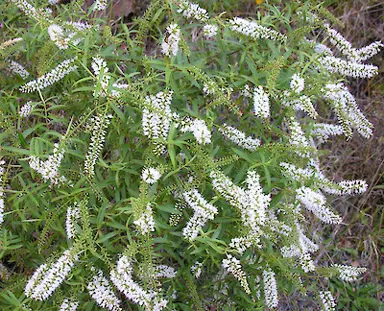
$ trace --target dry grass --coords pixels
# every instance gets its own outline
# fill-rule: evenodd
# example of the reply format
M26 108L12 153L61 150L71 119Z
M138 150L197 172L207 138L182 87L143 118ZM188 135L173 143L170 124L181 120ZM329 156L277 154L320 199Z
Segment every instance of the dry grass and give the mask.
M337 250L332 250L331 261L366 266L369 272L365 277L365 281L373 282L377 287L376 299L383 302L384 294L379 285L384 285L383 278L384 255L383 257L384 244L383 212L384 202L384 72L383 51L370 61L380 67L380 74L371 80L351 80L348 84L352 92L358 100L358 104L368 119L373 123L375 128L373 137L368 140L355 136L350 141L336 140L329 145L331 149L331 155L324 161L324 166L335 180L346 179L365 179L370 186L367 192L362 196L353 199L339 198L334 201L334 205L344 217L344 224L339 227L336 234L332 234L337 246ZM345 25L341 32L355 47L361 47L378 40L382 40L384 36L384 1L355 0L353 1L343 1L343 5L335 4L332 11ZM351 262L351 254L355 256Z

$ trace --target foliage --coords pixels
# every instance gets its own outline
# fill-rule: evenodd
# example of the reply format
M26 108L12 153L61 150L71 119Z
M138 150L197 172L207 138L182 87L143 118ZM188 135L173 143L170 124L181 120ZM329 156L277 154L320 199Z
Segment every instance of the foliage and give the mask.
M85 11L78 0L67 4L12 0L0 5L4 14L3 31L0 37L0 68L3 72L0 108L0 213L1 233L0 271L2 292L0 298L1 310L97 310L101 308L143 310L257 310L278 308L279 294L296 290L313 297L325 311L334 309L332 294L339 278L355 282L365 270L313 260L321 242L320 237L307 231L312 222L321 220L331 226L343 220L327 203L325 195L359 195L368 188L363 180L333 182L322 173L319 158L327 153L321 147L329 136L337 135L370 137L373 127L360 111L357 102L343 82L349 77L372 78L377 72L377 67L364 63L382 48L380 41L357 50L329 25L338 21L323 7L312 3L295 1L284 9L272 1L264 3L254 20L210 13L224 8L209 4L206 10L187 1L153 1L147 11L132 24L110 23L97 12L109 9L106 1L98 1ZM377 307L364 289L354 309ZM340 124L324 124L330 115L336 115ZM342 309L346 304L344 297L339 305ZM354 294L347 285L347 295Z

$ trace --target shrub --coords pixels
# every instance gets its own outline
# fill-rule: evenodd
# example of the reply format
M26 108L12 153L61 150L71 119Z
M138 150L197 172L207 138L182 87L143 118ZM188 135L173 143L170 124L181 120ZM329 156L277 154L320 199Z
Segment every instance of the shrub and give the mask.
M5 16L0 48L2 75L0 200L2 293L0 303L3 310L97 310L101 308L112 310L254 310L278 308L279 295L294 288L318 301L321 309L334 311L336 304L327 284L328 278L338 278L347 282L357 281L366 269L315 261L314 257L321 243L321 235L309 232L310 222L321 221L333 226L343 221L327 202L327 195L359 195L368 188L363 180L331 181L321 169L320 156L325 155L324 144L330 136L343 135L348 139L355 133L367 138L372 135L372 125L363 115L345 82L349 78L372 78L379 68L364 63L384 46L379 41L357 50L328 24L337 22L323 7L294 1L285 9L266 3L255 19L212 15L198 5L184 0L153 1L145 14L130 25L101 18L98 11L105 11L109 3L97 0L88 10L75 1L65 5L50 1L35 5L26 0L12 0L1 5ZM337 124L329 122L337 117Z

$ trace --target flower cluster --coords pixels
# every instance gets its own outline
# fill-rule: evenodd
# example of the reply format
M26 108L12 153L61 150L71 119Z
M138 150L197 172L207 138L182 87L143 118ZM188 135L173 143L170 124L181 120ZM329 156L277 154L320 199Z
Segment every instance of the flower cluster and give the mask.
M219 128L219 131L223 136L239 146L250 151L255 151L260 145L260 140L245 135L245 133L231 126L229 126L225 124L223 124L223 126Z
M232 238L230 243L229 246L231 248L239 253L240 255L244 253L247 249L253 245L261 246L257 244L260 242L260 241L258 237L253 235L249 235L251 236L248 236Z
M266 219L266 211L269 205L270 199L270 195L264 195L259 181L259 177L255 171L248 171L246 182L248 186L248 189L244 189L231 182L229 178L219 171L212 171L210 175L212 182L213 188L221 194L229 203L240 211L244 227L252 232L261 225L263 225Z
M189 220L186 226L183 230L183 235L186 239L190 241L194 240L197 236L199 232L208 220L213 220L215 215L217 212L217 208L213 205L207 202L204 198L195 188L191 190L183 193L183 197L188 206L193 209L194 213L192 217Z
M108 1L106 0L96 0L93 5L93 10L100 11L102 11L106 9L108 5Z
M77 255L72 254L70 250L66 250L63 254L55 263L50 266L46 264L41 265L35 272L27 283L25 289L25 296L38 300L46 300L66 278L77 260Z
M76 57L71 59L64 61L57 66L51 71L40 77L35 80L31 81L20 87L20 90L23 92L30 93L36 91L42 90L51 85L61 80L68 74L74 71L78 68L77 65L72 64L78 59Z
M200 7L198 4L190 2L186 0L180 0L177 5L178 5L178 13L181 13L185 18L190 19L195 19L203 22L208 20L209 16L206 10Z
M92 134L91 139L90 145L85 159L84 169L85 173L89 176L94 176L94 168L98 157L104 145L106 133L106 130L112 119L112 115L96 115L92 117L90 129Z
M265 298L267 307L271 309L277 307L278 303L278 299L277 286L275 277L275 273L270 269L263 271L264 291Z
M181 132L192 132L196 140L199 144L209 144L211 141L211 133L208 128L204 121L205 120L196 119L190 120L192 119L187 119L182 122L182 124L181 129L180 127Z
M290 84L291 91L294 93L299 94L304 90L304 84L305 82L303 78L298 74L294 74L292 77Z
M0 50L2 50L13 45L18 44L16 43L20 42L24 40L21 38L13 38L15 39L11 39L4 42L0 44Z
M336 48L338 50L346 57L353 62L360 63L372 57L378 53L384 46L382 42L378 41L374 42L369 45L362 48L358 49L353 48L351 43L343 37L340 33L333 29L328 26L327 25L326 29L328 37L330 41Z
M314 125L314 129L311 131L311 135L317 139L319 143L323 143L327 141L328 140L330 136L334 136L341 135L344 133L343 127L339 125L320 123Z
M75 206L68 206L66 217L66 232L68 239L70 239L74 238L77 232L75 226L75 224L80 217L80 212L79 205L77 202L73 205Z
M365 268L356 267L343 265L335 264L331 266L335 268L336 268L339 274L340 279L346 282L353 282L357 281L357 279L361 274L365 273L367 269Z
M23 118L25 118L29 117L31 113L33 108L32 107L30 100L29 102L25 103L20 109L19 115Z
M192 269L190 269L193 276L197 279L201 276L203 264L200 262L195 262L194 266L193 264L191 268Z
M282 101L282 105L287 107L291 107L295 109L296 110L301 110L306 112L311 118L316 119L316 118L318 114L313 105L310 98L306 95L302 95L297 99L289 99L290 95L292 94L288 92L284 92L283 95L288 99L283 99Z
M142 235L144 235L155 230L154 224L155 226L155 224L153 216L153 211L150 203L148 203L145 210L142 213L138 219L134 221L134 223Z
M348 58L353 61L357 61L359 60L359 56L356 49L352 48L352 47L351 43L344 38L341 34L334 29L333 29L328 26L329 27L326 27L327 34L330 41L342 54Z
M119 307L120 301L116 296L109 282L101 270L98 270L96 274L94 275L92 279L87 285L88 292L91 296L97 303L100 307L105 308L111 311L119 311L123 310Z
M260 25L255 21L251 21L238 17L236 17L229 21L229 26L232 31L248 36L254 39L268 39L281 41L285 41L286 37L278 32Z
M269 117L270 115L270 105L269 98L268 94L264 91L262 86L259 86L254 88L253 97L254 111L255 115L261 118L265 119Z
M16 6L28 16L36 20L39 20L48 19L49 17L47 13L41 10L39 10L37 9L26 0L11 0Z
M337 224L341 222L341 218L326 207L326 198L320 192L316 192L309 188L305 187L302 187L296 190L296 196L297 200L301 203L310 211L322 221L326 223L333 224Z
M299 156L305 157L309 157L310 153L306 150L310 146L308 141L304 134L304 133L299 123L292 117L289 121L290 136L289 137L289 144L294 147L297 148L295 151Z
M142 124L144 135L153 140L155 140L155 144L159 144L160 151L164 151L164 148L158 140L166 141L171 124L172 118L172 114L170 106L172 99L172 92L160 92L155 95L151 95L146 97L144 104L142 118Z
M326 56L319 59L322 66L328 71L332 73L338 73L345 76L356 78L370 78L378 74L378 67L373 65L362 64L348 61L331 56Z
M216 25L205 25L203 28L203 35L208 38L212 38L215 37L218 31L218 26Z
M162 53L167 56L171 56L172 55L176 56L179 49L179 45L180 37L181 35L179 26L176 24L170 24L167 28L167 33L168 35L163 39L161 47L162 49Z
M331 292L329 291L321 291L319 294L322 304L322 311L335 311L336 304L333 297Z
M142 177L143 181L149 184L153 184L157 182L160 178L161 177L161 173L156 169L151 167L149 168L145 168L142 173Z
M109 92L111 93L107 93L108 89L109 82L111 77L108 74L109 69L108 69L106 61L103 58L99 57L93 57L91 66L94 73L98 82L100 83L100 89L98 89L96 84L95 89L93 95L95 97L101 96L103 97L107 96L107 94L114 98L119 98L121 94L120 94L119 90L113 90ZM120 85L114 82L113 87L118 89L125 88L127 87L124 85Z
M30 167L42 175L43 179L47 182L49 180L51 184L57 184L61 182L65 181L65 177L60 175L58 171L62 160L64 156L64 148L57 143L54 146L53 154L50 155L46 161L42 161L38 158L34 156L31 156L29 162Z
M228 254L226 259L223 259L222 264L223 268L226 269L229 273L233 274L235 278L239 281L241 285L244 289L246 293L250 294L251 293L246 276L245 272L242 269L242 267L240 262L241 261L236 258L229 254Z
M28 78L30 74L29 73L22 65L17 62L13 61L10 61L9 68L9 70L13 72L14 74L18 74L20 76L24 79Z
M54 24L53 24L48 27L48 33L50 37L50 38L59 48L60 49L67 49L69 45L69 38L64 35L64 30L61 26Z
M335 111L338 116L339 120L342 124L344 131L347 136L351 136L352 132L351 128L355 128L362 137L368 138L372 136L372 125L365 117L362 113L357 105L355 98L353 96L343 84L327 84L323 90L324 96L323 94L324 99L325 99L331 103Z
M145 307L146 311L159 311L167 307L168 301L160 297L158 292L154 291L148 292L143 289L138 283L133 280L133 268L130 259L124 255L117 261L116 268L111 271L111 279L115 286L129 299L133 302L140 305Z
M169 266L165 265L159 265L154 267L154 272L153 274L154 278L175 278L177 274L177 271L173 268Z
M77 301L71 300L67 298L65 298L62 303L60 307L59 311L76 311L79 304L79 302Z

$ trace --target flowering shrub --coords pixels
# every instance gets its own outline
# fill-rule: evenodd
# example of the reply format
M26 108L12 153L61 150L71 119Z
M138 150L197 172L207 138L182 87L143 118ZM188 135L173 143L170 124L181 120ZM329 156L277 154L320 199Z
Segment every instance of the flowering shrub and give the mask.
M130 26L115 22L113 29L96 12L108 9L108 1L96 1L86 12L77 0L63 6L56 1L40 1L40 6L28 0L12 0L1 4L5 17L0 46L2 78L0 170L1 276L3 289L0 302L3 310L252 310L279 308L280 295L293 287L317 302L321 310L335 310L336 302L326 283L330 277L349 282L357 281L366 270L339 263L317 262L315 258L321 244L321 237L308 230L308 223L322 221L331 227L344 221L331 206L332 196L360 195L368 186L363 180L332 181L322 169L320 160L323 145L330 137L360 135L369 139L373 130L346 84L348 78L372 78L378 71L378 67L364 63L384 46L380 41L357 50L333 28L320 7L293 2L290 12L282 12L268 3L255 19L211 14L197 4L184 0L154 1L145 13Z

